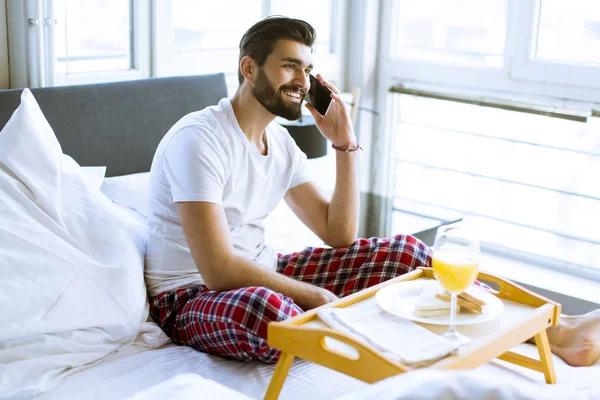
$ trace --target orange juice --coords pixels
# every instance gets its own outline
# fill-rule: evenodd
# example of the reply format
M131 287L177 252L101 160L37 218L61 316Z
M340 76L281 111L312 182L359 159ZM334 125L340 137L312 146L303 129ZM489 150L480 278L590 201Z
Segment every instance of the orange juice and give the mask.
M457 250L438 250L433 253L432 262L435 277L445 289L451 292L458 293L462 292L468 288L475 281L478 271L478 258L473 253Z

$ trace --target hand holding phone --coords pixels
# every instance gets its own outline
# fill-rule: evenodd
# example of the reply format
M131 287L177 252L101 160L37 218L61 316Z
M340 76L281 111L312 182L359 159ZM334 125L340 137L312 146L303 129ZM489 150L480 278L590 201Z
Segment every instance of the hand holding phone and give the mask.
M310 75L311 86L305 98L311 106L309 109L315 120L317 127L323 136L333 144L342 147L356 144L356 140L352 123L344 103L334 85L326 82L327 86L323 85L318 79Z
M310 79L310 88L305 97L305 100L319 113L324 116L326 113L332 100L330 95L332 92L329 88L325 87L320 81L312 75L309 75Z

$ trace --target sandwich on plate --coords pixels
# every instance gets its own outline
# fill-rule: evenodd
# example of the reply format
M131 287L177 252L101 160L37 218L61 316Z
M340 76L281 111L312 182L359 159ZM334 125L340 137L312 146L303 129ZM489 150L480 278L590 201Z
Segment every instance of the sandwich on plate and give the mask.
M463 292L457 296L457 305L461 307L462 309L467 310L473 313L481 313L486 303L478 298L467 290ZM450 304L451 298L449 293L446 292L442 293L436 293L436 298L440 300L444 301Z
M450 315L450 302L451 298L449 293L442 288L437 281L431 280L417 299L414 306L413 315L426 318ZM476 290L470 288L457 296L457 307L456 312L457 314L463 311L478 314L482 312L486 304L484 301L476 297Z
M422 293L418 296L414 305L413 315L426 318L444 316L450 315L450 303L436 297L439 295L443 295L447 292L433 279L425 288ZM460 312L460 306L457 306L456 313Z

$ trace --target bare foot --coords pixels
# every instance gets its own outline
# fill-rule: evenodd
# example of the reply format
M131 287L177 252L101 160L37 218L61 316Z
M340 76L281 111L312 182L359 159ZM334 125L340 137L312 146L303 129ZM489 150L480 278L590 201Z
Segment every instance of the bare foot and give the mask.
M561 315L560 321L559 325L548 329L548 336L552 352L559 356L568 364L572 366L589 366L595 364L600 357L600 308L587 314L578 316L569 316Z

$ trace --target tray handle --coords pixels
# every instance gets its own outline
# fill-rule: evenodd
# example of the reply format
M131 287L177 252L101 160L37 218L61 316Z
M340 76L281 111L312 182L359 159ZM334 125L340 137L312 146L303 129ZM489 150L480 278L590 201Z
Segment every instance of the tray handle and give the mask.
M312 328L308 329L291 326L279 326L270 323L269 328L270 345L280 349L286 353L288 349L299 348L303 349L301 358L320 364L364 381L368 383L373 383L385 378L401 373L409 371L409 368L401 364L390 361L377 351L358 342L345 334L329 329ZM331 346L326 339L331 339L338 341L351 348L349 353L339 351ZM286 332L275 332L279 330ZM293 350L288 353L293 354Z

